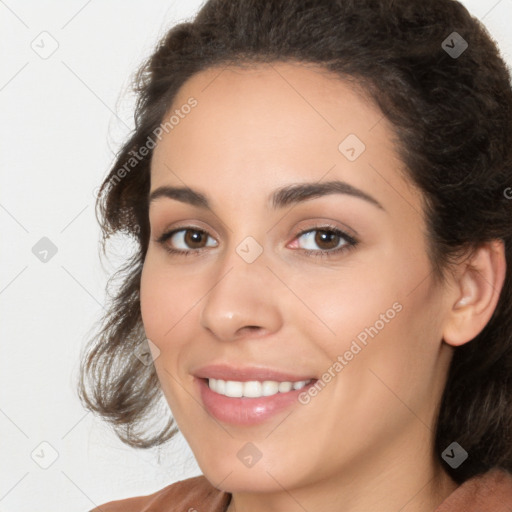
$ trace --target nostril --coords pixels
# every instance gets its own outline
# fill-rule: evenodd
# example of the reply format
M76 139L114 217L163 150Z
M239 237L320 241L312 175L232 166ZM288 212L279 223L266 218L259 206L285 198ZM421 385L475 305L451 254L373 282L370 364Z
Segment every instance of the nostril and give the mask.
M258 330L262 327L257 326L249 325L248 326L244 326L238 329L240 333L244 331L247 330L255 331L253 330Z

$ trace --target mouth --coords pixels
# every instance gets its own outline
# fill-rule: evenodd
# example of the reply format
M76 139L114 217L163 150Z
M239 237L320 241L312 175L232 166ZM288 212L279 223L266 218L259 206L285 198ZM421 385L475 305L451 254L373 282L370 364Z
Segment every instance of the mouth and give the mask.
M312 379L296 381L280 381L270 380L260 381L256 380L246 381L240 381L206 378L205 380L210 390L216 393L227 397L236 398L244 397L249 398L257 398L276 395L278 393L287 393L293 390L300 390L310 383Z
M198 393L206 411L217 420L231 425L246 426L261 424L271 419L280 413L295 407L303 407L299 401L299 395L315 384L316 379L309 379L304 381L226 381L222 379L196 378L199 389ZM216 390L222 391L224 385L224 389L222 393Z
M277 415L294 407L303 407L298 399L299 395L315 384L318 379L304 375L292 374L287 372L258 367L240 368L224 365L211 365L194 372L195 383L198 388L197 392L206 411L217 420L231 425L248 426L264 423Z

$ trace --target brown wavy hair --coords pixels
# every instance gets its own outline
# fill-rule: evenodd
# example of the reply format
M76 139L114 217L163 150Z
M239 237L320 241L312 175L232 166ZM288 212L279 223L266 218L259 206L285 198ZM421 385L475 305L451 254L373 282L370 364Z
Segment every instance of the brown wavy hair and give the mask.
M142 151L168 112L180 87L194 74L211 67L240 66L283 61L315 64L361 86L390 122L395 130L397 149L407 169L407 178L423 192L429 239L429 254L434 276L443 280L455 256L495 239L504 239L507 265L505 283L492 318L476 338L455 349L436 424L435 451L440 461L442 451L455 440L469 453L469 457L457 470L444 465L452 478L458 483L496 466L512 471L512 201L512 93L509 71L485 27L455 0L208 0L192 20L172 27L134 77L134 89L137 95L134 131L121 148L101 187L95 211L102 230L102 252L113 234L124 233L135 241L136 251L108 281L109 303L98 329L82 352L78 389L83 406L107 419L122 441L133 447L147 448L167 442L177 430L170 415L162 427L151 433L146 426L163 394L153 364L145 365L133 354L146 343L142 322L139 296L140 278L149 239L148 202L152 150ZM445 51L441 43L455 32L468 43L468 49L457 58Z

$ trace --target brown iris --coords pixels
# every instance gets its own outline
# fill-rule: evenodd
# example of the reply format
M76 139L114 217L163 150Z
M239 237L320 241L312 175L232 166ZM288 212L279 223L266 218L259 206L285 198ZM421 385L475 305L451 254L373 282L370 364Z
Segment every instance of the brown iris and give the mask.
M340 239L340 235L337 234L331 231L327 231L317 230L314 239L315 243L321 248L325 250L333 249L337 247L339 243Z
M186 230L184 237L184 240L188 247L195 249L202 248L201 243L206 241L208 235L202 231L196 230Z

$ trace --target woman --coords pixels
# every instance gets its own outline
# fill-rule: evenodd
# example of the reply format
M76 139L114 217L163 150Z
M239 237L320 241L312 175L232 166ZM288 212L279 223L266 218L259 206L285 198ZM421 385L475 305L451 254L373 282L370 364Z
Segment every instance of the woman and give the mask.
M104 323L82 364L81 396L86 406L112 422L122 440L134 447L153 447L169 440L179 427L194 453L204 476L175 483L149 496L111 502L94 510L329 511L402 511L511 510L512 504L512 266L512 90L508 71L488 33L459 3L451 0L330 0L302 1L209 0L191 23L182 23L170 31L138 75L136 127L102 186L99 204L104 241L121 230L135 236L138 251L123 270L121 283ZM149 434L146 425L162 393L174 417L157 434Z

